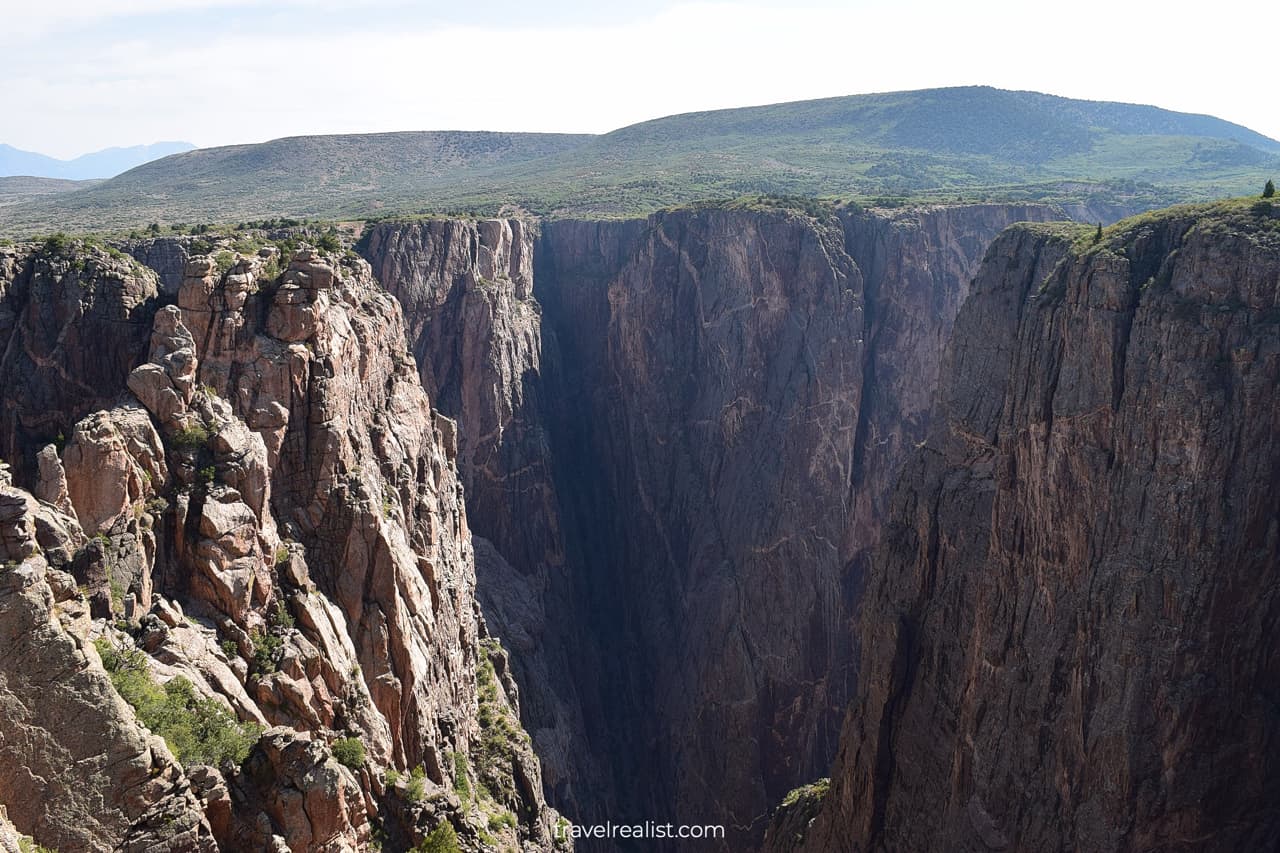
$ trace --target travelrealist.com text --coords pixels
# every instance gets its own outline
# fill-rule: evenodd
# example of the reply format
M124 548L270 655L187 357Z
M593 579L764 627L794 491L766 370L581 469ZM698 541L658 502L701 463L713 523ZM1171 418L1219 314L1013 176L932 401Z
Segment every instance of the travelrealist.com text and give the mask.
M726 829L721 825L679 825L649 821L636 824L615 824L609 821L604 824L584 825L569 824L566 820L555 827L556 838L616 839L724 839Z

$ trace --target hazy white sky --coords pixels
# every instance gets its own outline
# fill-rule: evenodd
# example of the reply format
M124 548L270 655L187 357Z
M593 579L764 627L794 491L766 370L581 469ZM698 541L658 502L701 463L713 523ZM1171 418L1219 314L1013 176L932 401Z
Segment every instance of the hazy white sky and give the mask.
M1157 3L1087 0L1051 4L1012 0L861 2L831 0L615 3L574 0L429 0L0 0L5 35L0 75L0 142L64 158L109 146L179 139L208 146L302 134L423 129L602 131L676 112L858 93L981 83L1093 99L1136 102L1220 116L1280 139L1280 109L1274 96L1278 4L1265 2Z

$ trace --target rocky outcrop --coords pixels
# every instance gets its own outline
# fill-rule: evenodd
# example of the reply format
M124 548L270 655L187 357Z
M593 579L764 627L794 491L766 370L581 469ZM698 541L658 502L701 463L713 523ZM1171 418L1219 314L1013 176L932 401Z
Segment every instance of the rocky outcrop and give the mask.
M571 612L564 575L565 556L546 414L551 408L541 397L547 390L542 310L532 291L536 228L518 220L433 220L405 225L377 225L366 235L360 247L389 291L404 305L409 339L424 384L438 408L456 420L444 422L454 438L470 519L479 519L485 539L475 540L479 598L502 638L517 653L515 666L527 688L524 712L544 765L548 789L558 791L563 804L575 802L576 784L599 791L605 787L602 773L589 753L572 745L585 726L572 680L566 679L567 637L548 625L549 615Z
M327 851L363 850L368 848L371 835L363 792L352 772L333 759L324 745L292 729L276 728L266 731L238 774L234 778L230 805L231 827L222 842L227 849L264 850L276 849ZM246 819L257 814L257 820Z
M786 210L687 210L624 223L549 221L517 248L520 223L443 221L376 226L360 247L383 282L401 298L424 382L460 428L460 458L472 526L493 545L477 546L478 593L494 630L513 648L524 713L556 801L580 819L669 817L734 826L730 847L759 837L770 804L827 769L853 682L853 648L847 629L867 555L877 542L891 482L924 430L943 345L985 245L1009 222L1058 216L1048 207L995 205L893 212L847 209L818 220Z
M160 290L167 294L175 294L183 281L187 264L193 254L193 245L197 238L174 236L170 237L135 238L120 242L120 249L156 274Z
M22 837L8 820L7 810L4 806L0 806L0 850L4 853L21 853L20 845Z
M84 612L74 583L45 560L38 516L45 511L32 496L9 485L0 485L0 714L3 736L0 740L0 796L15 824L49 848L94 851L216 851L210 827L182 769L173 759L162 741L139 726L131 708L117 695L93 648L72 626Z
M830 790L801 850L952 849L1229 850L1265 848L1279 834L1275 792L1280 763L1270 691L1277 679L1276 514L1272 483L1280 467L1277 315L1280 248L1269 212L1237 203L1166 213L1122 224L1094 245L1091 231L1014 227L991 247L947 349L933 429L903 474L862 606L860 689L846 726Z
M366 263L302 248L280 274L270 253L189 261L172 304L156 311L147 336L138 336L111 403L80 417L77 405L57 412L77 417L64 450L42 445L27 476L50 503L34 514L48 516L63 500L78 539L62 551L72 575L62 584L86 611L78 626L82 639L96 631L154 683L189 685L192 701L210 701L246 723L271 726L242 766L192 767L189 782L222 849L358 850L368 847L390 792L383 773L420 774L418 798L475 789L483 775L491 793L505 777L512 794L455 798L448 815L466 849L477 848L492 819L511 844L549 845L553 816L542 800L538 762L527 750L516 760L495 752L480 679L491 656L474 596L474 561L456 466L456 426L432 410L406 346L399 305L373 281ZM351 769L334 762L329 745L340 737L353 744L344 752ZM400 826L407 841L421 840L433 824ZM418 809L414 821L441 820L442 811ZM63 336L75 340L81 321L73 313ZM107 774L100 786L109 790L128 781ZM36 828L25 813L14 818L24 832ZM15 341L30 334L15 320ZM39 267L27 256L16 269ZM51 808L69 807L54 795Z

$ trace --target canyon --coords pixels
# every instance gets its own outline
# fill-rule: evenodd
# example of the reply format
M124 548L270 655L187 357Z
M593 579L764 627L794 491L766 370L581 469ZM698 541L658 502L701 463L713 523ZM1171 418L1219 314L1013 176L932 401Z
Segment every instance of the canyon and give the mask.
M447 825L463 849L556 850L564 822L723 824L726 837L669 850L1052 849L1183 849L1212 834L1229 850L1270 838L1272 600L1259 580L1276 561L1275 510L1264 499L1275 476L1276 251L1265 214L1177 211L1095 230L1059 221L1109 222L1130 211L1108 207L1002 204L802 208L761 199L664 210L641 219L425 219L371 223L352 251L323 251L294 239L158 238L0 246L0 501L1 761L30 771L0 782L0 801L17 830L59 849L412 849ZM185 761L116 694L129 665L164 685L180 678L246 732L239 762ZM634 847L578 841L577 850L669 849L649 841Z
M1278 402L1280 235L1269 204L1239 201L1143 216L1094 239L1079 228L1016 226L994 243L959 316L942 365L937 406L928 438L906 466L892 503L862 606L860 683L826 796L798 802L771 827L770 850L1005 849L1198 850L1270 849L1279 835L1274 792L1280 761L1275 745L1277 512L1272 488L1280 462Z
M623 222L549 221L535 233L519 221L432 221L374 226L359 249L404 307L424 383L442 409L460 423L459 462L473 531L488 542L477 550L478 593L490 622L513 648L524 713L555 801L580 820L724 824L727 850L758 841L771 807L794 787L825 772L854 681L850 620L867 556L877 541L883 505L905 454L922 438L942 347L987 242L1017 220L1062 218L1062 211L1046 206L987 205L893 213L848 208L821 220L779 210L694 209Z

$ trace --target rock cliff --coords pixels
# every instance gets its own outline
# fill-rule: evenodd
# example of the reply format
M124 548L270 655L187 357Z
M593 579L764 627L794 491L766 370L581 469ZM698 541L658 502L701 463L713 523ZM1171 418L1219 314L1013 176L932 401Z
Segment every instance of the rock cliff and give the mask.
M6 803L15 824L50 848L98 851L217 850L212 831L185 775L161 740L139 726L130 707L118 696L93 647L75 628L89 617L72 576L51 566L46 551L65 552L74 546L75 523L10 484L7 470L0 474L0 652L0 715L4 732L0 744L0 802Z
M25 598L12 611L16 631L30 637L32 618L53 624L39 645L65 657L80 647L80 663L56 685L89 701L96 693L67 679L81 678L109 697L82 711L53 696L52 719L77 717L78 732L122 728L107 711L160 730L138 771L151 789L132 779L127 761L111 762L87 783L56 782L34 815L0 791L19 830L80 849L57 833L80 832L103 849L130 849L130 833L157 808L174 809L154 788L184 792L202 843L235 849L358 850L380 837L392 849L405 849L449 821L468 850L487 844L549 846L554 815L543 804L538 764L518 727L515 688L491 675L506 656L489 638L474 599L474 557L456 469L456 424L434 411L419 381L396 301L376 284L365 262L302 249L282 264L276 252L188 260L176 292L164 299L155 274L115 251L51 244L5 250L1 271L7 412L0 439L15 465L15 479L41 499L13 491L27 509L21 529L52 530L5 575ZM17 709L0 727L7 765L36 768L76 753L77 734L49 724L44 740L16 735ZM36 606L55 586L78 619L62 629ZM23 657L5 657L2 680L24 706ZM98 826L76 816L108 803ZM198 717L194 742L173 724ZM173 838L146 849L196 849ZM201 734L213 724L223 740L210 746ZM89 334L107 343L95 351Z
M163 726L148 702L165 700L226 730L213 746L170 732L158 747L192 819L174 824L225 849L408 849L449 822L468 851L491 846L551 849L554 815L542 794L577 821L724 824L727 839L680 849L745 850L760 841L771 807L792 789L828 773L858 678L859 642L852 628L900 471L929 433L945 345L986 246L1010 222L1061 217L1047 206L984 205L913 210L792 209L761 204L706 205L629 221L436 220L372 225L354 256L305 248L285 254L214 236L212 257L191 240L129 240L124 253L58 241L0 249L0 446L38 533L44 567L31 568L70 614L61 628L142 726ZM829 800L812 787L784 825L792 836ZM102 842L117 846L140 818L121 811ZM110 801L129 781L106 774L91 795ZM53 795L50 821L72 817L80 802ZM31 833L35 818L10 808L19 830ZM111 341L92 358L83 351L97 337Z
M478 548L479 594L495 632L513 646L527 724L546 766L549 793L579 820L661 819L729 825L731 850L759 838L769 808L789 790L826 772L852 688L854 650L848 629L866 556L877 541L891 482L925 429L943 344L986 244L1010 222L1061 215L1046 207L994 205L898 212L845 210L816 218L789 210L702 208L622 222L547 221L536 234L523 223L439 221L375 226L360 247L379 277L402 301L423 380L445 412L460 421L459 454L471 524L493 547Z
M1095 243L1091 230L1020 226L1005 233L990 249L947 348L932 429L902 475L862 604L860 688L847 721L830 788L814 824L800 828L784 814L771 831L770 850L1267 850L1280 832L1275 791L1280 769L1273 687L1277 679L1277 515L1273 485L1280 466L1280 409L1274 391L1280 370L1280 230L1269 206L1228 203L1207 208L1179 209L1122 223Z

